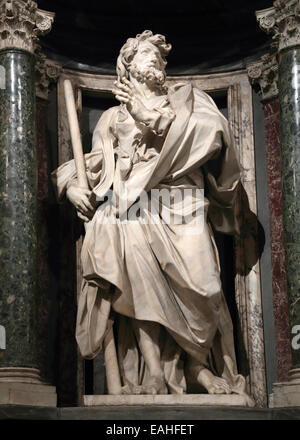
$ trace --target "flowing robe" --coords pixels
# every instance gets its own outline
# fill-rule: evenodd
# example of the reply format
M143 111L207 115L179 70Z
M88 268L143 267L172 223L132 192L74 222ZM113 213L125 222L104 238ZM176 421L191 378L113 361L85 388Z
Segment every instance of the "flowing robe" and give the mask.
M187 233L188 224L167 223L162 220L161 213L153 212L144 205L142 215L133 222L121 222L108 204L103 203L98 207L92 220L87 223L81 258L84 281L79 299L76 336L82 355L87 358L94 358L101 349L104 336L111 321L108 313L104 315L101 308L103 298L110 301L112 308L118 317L115 327L118 343L119 366L124 385L147 383L147 369L138 348L129 318L159 323L164 330L160 344L161 358L167 384L171 393L185 393L189 373L185 370L183 353L201 366L210 368L218 375L227 378L235 392L245 392L245 379L237 373L234 349L232 323L222 290L218 256L211 225L218 231L230 234L239 233L239 215L236 197L240 181L240 171L227 121L209 96L192 85L180 84L168 90L168 101L162 99L155 107L157 118L140 128L121 105L105 111L94 130L92 152L85 155L87 176L93 196L100 201L112 187L118 199L126 197L127 208L134 208L140 194L144 191L150 195L152 189L202 189L205 195L203 206L204 222L196 233ZM52 175L60 199L69 185L76 180L74 160L60 166ZM187 210L193 214L199 207L196 199L192 197L187 203ZM174 215L177 207L175 202L166 208ZM120 209L119 216L125 213ZM174 113L174 120L169 116Z

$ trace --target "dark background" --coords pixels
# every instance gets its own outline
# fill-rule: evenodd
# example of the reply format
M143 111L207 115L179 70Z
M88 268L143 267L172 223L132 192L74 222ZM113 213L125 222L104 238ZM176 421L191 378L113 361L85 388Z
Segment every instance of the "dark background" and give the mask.
M246 62L264 52L271 38L260 29L256 20L255 11L273 6L273 0L115 0L111 1L95 0L78 1L74 0L37 0L39 8L56 13L52 31L46 36L41 38L43 47L49 57L59 59L68 67L102 72L114 74L116 60L120 49L127 39L148 29L166 36L173 49L169 55L167 73L174 74L204 73L210 71L231 70L244 67Z

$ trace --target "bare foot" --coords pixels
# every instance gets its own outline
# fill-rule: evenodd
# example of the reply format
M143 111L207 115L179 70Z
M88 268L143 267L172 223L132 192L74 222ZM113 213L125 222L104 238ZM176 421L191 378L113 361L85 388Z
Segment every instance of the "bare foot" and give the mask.
M152 376L149 381L147 385L134 386L133 389L133 394L149 394L153 395L162 394L168 394L168 390L164 380L163 379Z
M226 380L222 378L213 375L212 372L207 369L202 369L199 373L197 379L198 382L205 388L206 388L209 394L231 394L232 390L230 386Z

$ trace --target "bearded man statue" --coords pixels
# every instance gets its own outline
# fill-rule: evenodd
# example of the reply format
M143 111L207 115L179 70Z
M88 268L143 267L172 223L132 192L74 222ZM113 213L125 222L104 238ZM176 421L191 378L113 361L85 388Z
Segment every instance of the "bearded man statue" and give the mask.
M240 169L236 156L228 123L209 96L190 83L181 83L169 88L165 84L166 57L171 49L164 36L145 31L134 38L130 38L121 49L117 62L117 79L113 93L120 104L103 113L94 131L91 152L85 155L89 190L78 187L74 160L65 163L52 174L60 198L66 195L78 212L78 216L87 223L81 256L83 283L78 305L76 337L82 356L91 360L100 352L106 332L112 323L117 347L117 359L123 394L182 394L190 390L200 390L213 394L245 393L245 378L237 372L234 346L232 322L222 289L218 253L212 229L227 234L239 234L239 222L237 194L240 183ZM164 209L176 217L178 206L175 198L169 197L169 207L158 202L160 209L152 211L147 203L139 204L141 193L150 202L155 190L179 191L182 195L186 189L200 190L203 195L202 205L203 223L192 227L194 233L189 233L191 226L189 222L165 221L162 213ZM185 208L191 215L199 209L199 199L193 196L183 198ZM111 314L101 312L101 303L105 300L111 303ZM135 207L137 215L133 221L121 219ZM114 193L110 204L102 202L110 190Z

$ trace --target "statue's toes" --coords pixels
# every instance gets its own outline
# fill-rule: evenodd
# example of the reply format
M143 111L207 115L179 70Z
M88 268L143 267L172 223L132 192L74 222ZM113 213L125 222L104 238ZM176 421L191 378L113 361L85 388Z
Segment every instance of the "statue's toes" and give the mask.
M155 378L151 378L149 383L146 385L132 385L131 387L127 386L124 386L121 393L126 394L142 395L144 394L149 395L164 394L168 394L168 390L164 380L159 379Z
M223 388L216 385L209 387L208 393L211 394L225 394L225 390Z
M150 386L149 388L149 392L148 394L154 395L158 394L158 389L154 386Z
M155 392L151 394L168 394L168 390L165 382L164 379L159 378L155 377L151 377L153 378L149 379L153 382L147 386L152 389L153 387L155 390Z
M215 377L213 382L209 388L208 391L210 394L231 394L232 392L231 388L227 382L227 381L221 378L217 377Z
M133 390L133 394L136 395L144 394L143 391L143 387L141 386L134 386L132 392Z
M224 389L224 392L225 390L226 394L228 394L232 393L232 390L230 386L226 380L221 378L216 378L217 380L217 384L220 388Z
M164 384L159 390L158 394L168 394L168 389L166 385Z
M140 394L152 395L156 395L157 394L157 390L155 386L153 385L145 385L147 386L142 386L140 387L141 391Z

